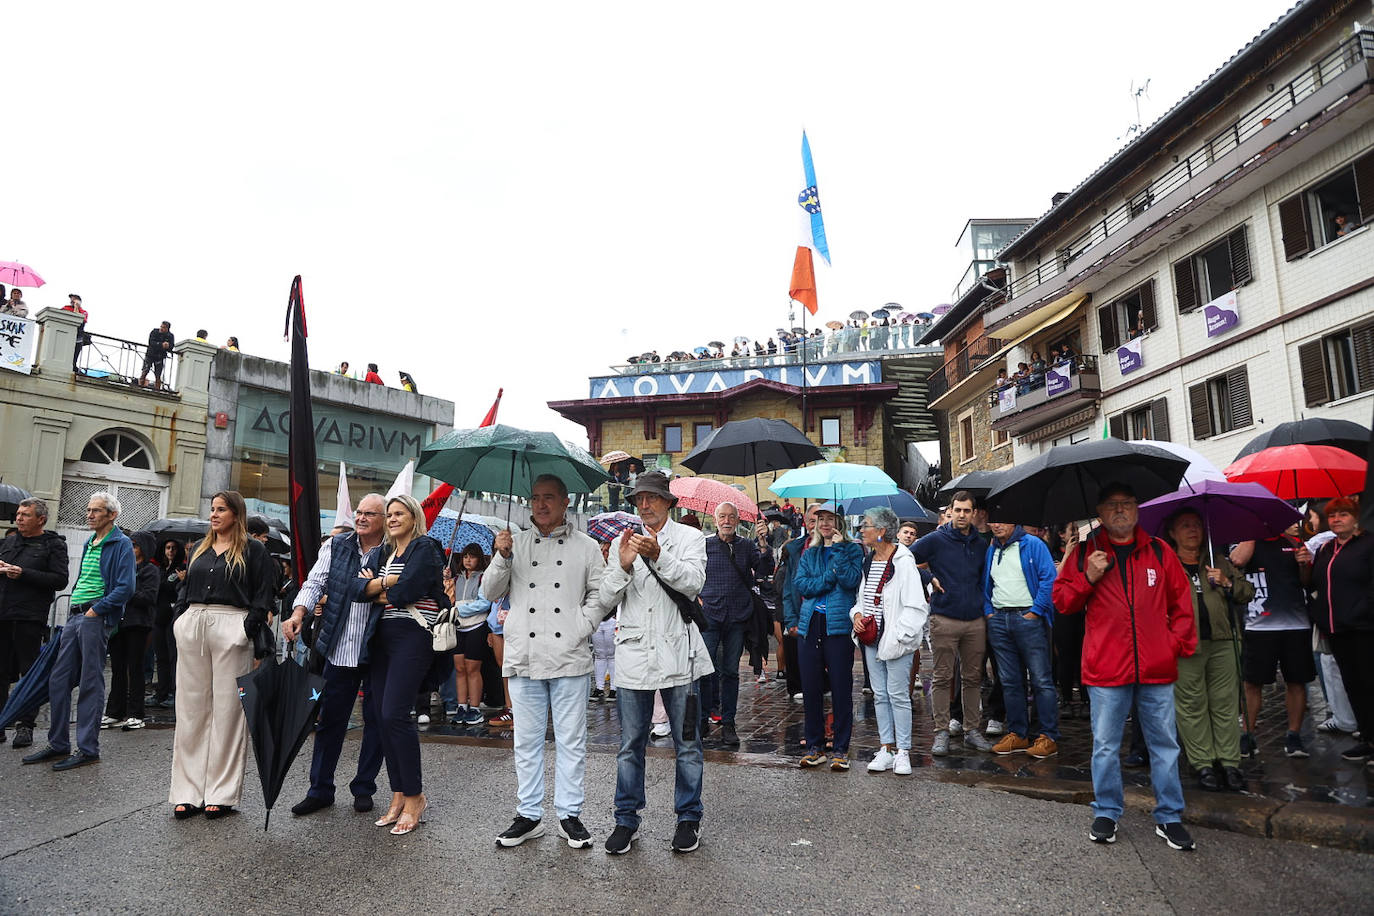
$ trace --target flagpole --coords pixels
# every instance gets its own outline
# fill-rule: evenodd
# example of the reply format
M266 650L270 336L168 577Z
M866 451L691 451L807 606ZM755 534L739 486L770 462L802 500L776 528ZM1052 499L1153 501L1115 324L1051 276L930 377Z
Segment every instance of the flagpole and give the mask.
M801 346L802 356L801 366L802 370L801 403L803 426L803 432L809 432L809 426L807 414L807 345L808 341L806 323L806 316L809 310L803 303L802 318L802 324L803 334Z

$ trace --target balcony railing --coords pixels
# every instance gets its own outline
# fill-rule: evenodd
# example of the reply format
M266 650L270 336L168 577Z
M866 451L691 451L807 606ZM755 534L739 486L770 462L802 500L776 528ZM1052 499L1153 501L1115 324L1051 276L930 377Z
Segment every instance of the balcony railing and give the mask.
M978 367L1002 347L1003 342L995 338L983 336L976 339L962 349L951 359L929 376L927 382L927 396L930 402L942 396L970 375L972 370Z
M1098 357L1091 355L1080 355L1071 360L1047 367L1047 372L1034 374L1023 380L1013 380L993 389L989 395L989 405L993 413L993 420L1021 413L1073 392L1099 392Z
M928 327L928 322L912 323L868 328L868 336L860 335L860 328L845 328L806 338L805 346L805 362L812 363L834 359L872 359L904 352L925 354L939 349L916 343ZM713 371L799 365L803 363L803 344L789 344L774 353L659 361L644 360L612 366L617 375L636 376L648 374Z
M1204 171L1344 71L1374 57L1374 31L1364 30L1345 41L1303 71L1292 81L1276 90L1257 105L1239 117L1149 184L1146 188L1104 216L1071 242L1059 249L1054 258L1016 278L1008 287L1008 298L1012 299L1063 272L1073 260L1120 230L1136 217Z
M119 383L138 385L148 346L146 342L138 342L102 335L80 332L80 339L85 341L76 355L75 365L78 375L91 379L103 379ZM177 354L168 352L162 364L162 391L174 392L177 362ZM147 384L151 391L156 381L151 368L147 374Z

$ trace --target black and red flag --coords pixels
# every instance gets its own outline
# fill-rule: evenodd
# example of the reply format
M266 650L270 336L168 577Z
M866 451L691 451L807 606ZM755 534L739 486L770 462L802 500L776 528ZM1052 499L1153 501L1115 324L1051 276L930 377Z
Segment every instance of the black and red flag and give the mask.
M307 346L307 330L303 299L301 277L297 274L292 283L285 332L291 341L289 425L289 467L288 471L290 535L292 543L292 566L296 584L304 583L319 552L321 542L319 486Z

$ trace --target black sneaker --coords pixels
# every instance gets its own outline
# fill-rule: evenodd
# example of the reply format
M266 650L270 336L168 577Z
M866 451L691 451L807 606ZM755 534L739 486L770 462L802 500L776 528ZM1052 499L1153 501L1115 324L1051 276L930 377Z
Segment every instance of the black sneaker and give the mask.
M534 820L521 816L517 816L510 827L496 838L496 844L501 847L512 847L520 845L526 841L544 836L545 831L541 820Z
M721 725L721 740L724 747L731 749L736 749L740 747L740 740L737 735L733 721Z
M560 836L566 840L569 847L576 849L592 847L592 840L590 834L575 815L559 820L558 832Z
M1310 755L1306 749L1299 733L1290 731L1285 738L1284 752L1287 757L1294 758L1308 758Z
M630 851L632 843L637 837L637 830L623 825L617 825L604 844L605 853L612 855L621 855Z
M1105 816L1101 816L1094 819L1089 836L1092 841L1098 843L1110 844L1116 842L1117 822Z
M1195 849L1195 843L1191 836L1180 822L1173 822L1165 824L1157 824L1155 830L1157 836L1165 839L1168 846L1174 850L1191 851Z
M1364 760L1374 755L1374 748L1362 741L1340 753L1343 760L1356 762Z
M677 853L685 853L690 852L698 848L700 840L700 822L685 820L678 822L672 842L672 850Z
M18 726L15 730L15 734L12 743L12 748L16 750L31 746L33 742L33 728L26 726Z
M1244 732L1241 736L1240 743L1241 753L1241 757L1248 759L1258 757L1257 744L1252 734L1248 732Z
M69 752L54 749L50 744L41 750L28 755L22 758L21 762L26 765L35 764L58 759L66 758Z

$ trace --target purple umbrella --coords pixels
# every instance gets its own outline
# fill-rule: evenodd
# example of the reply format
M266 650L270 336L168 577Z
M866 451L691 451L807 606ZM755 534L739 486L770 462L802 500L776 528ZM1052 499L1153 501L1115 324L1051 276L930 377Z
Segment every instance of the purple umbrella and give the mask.
M1264 539L1280 535L1290 526L1301 519L1301 513L1258 483L1234 483L1207 479L1141 504L1139 508L1139 524L1148 532L1162 537L1169 518L1182 509L1192 509L1202 517L1211 543L1226 544L1255 539Z

